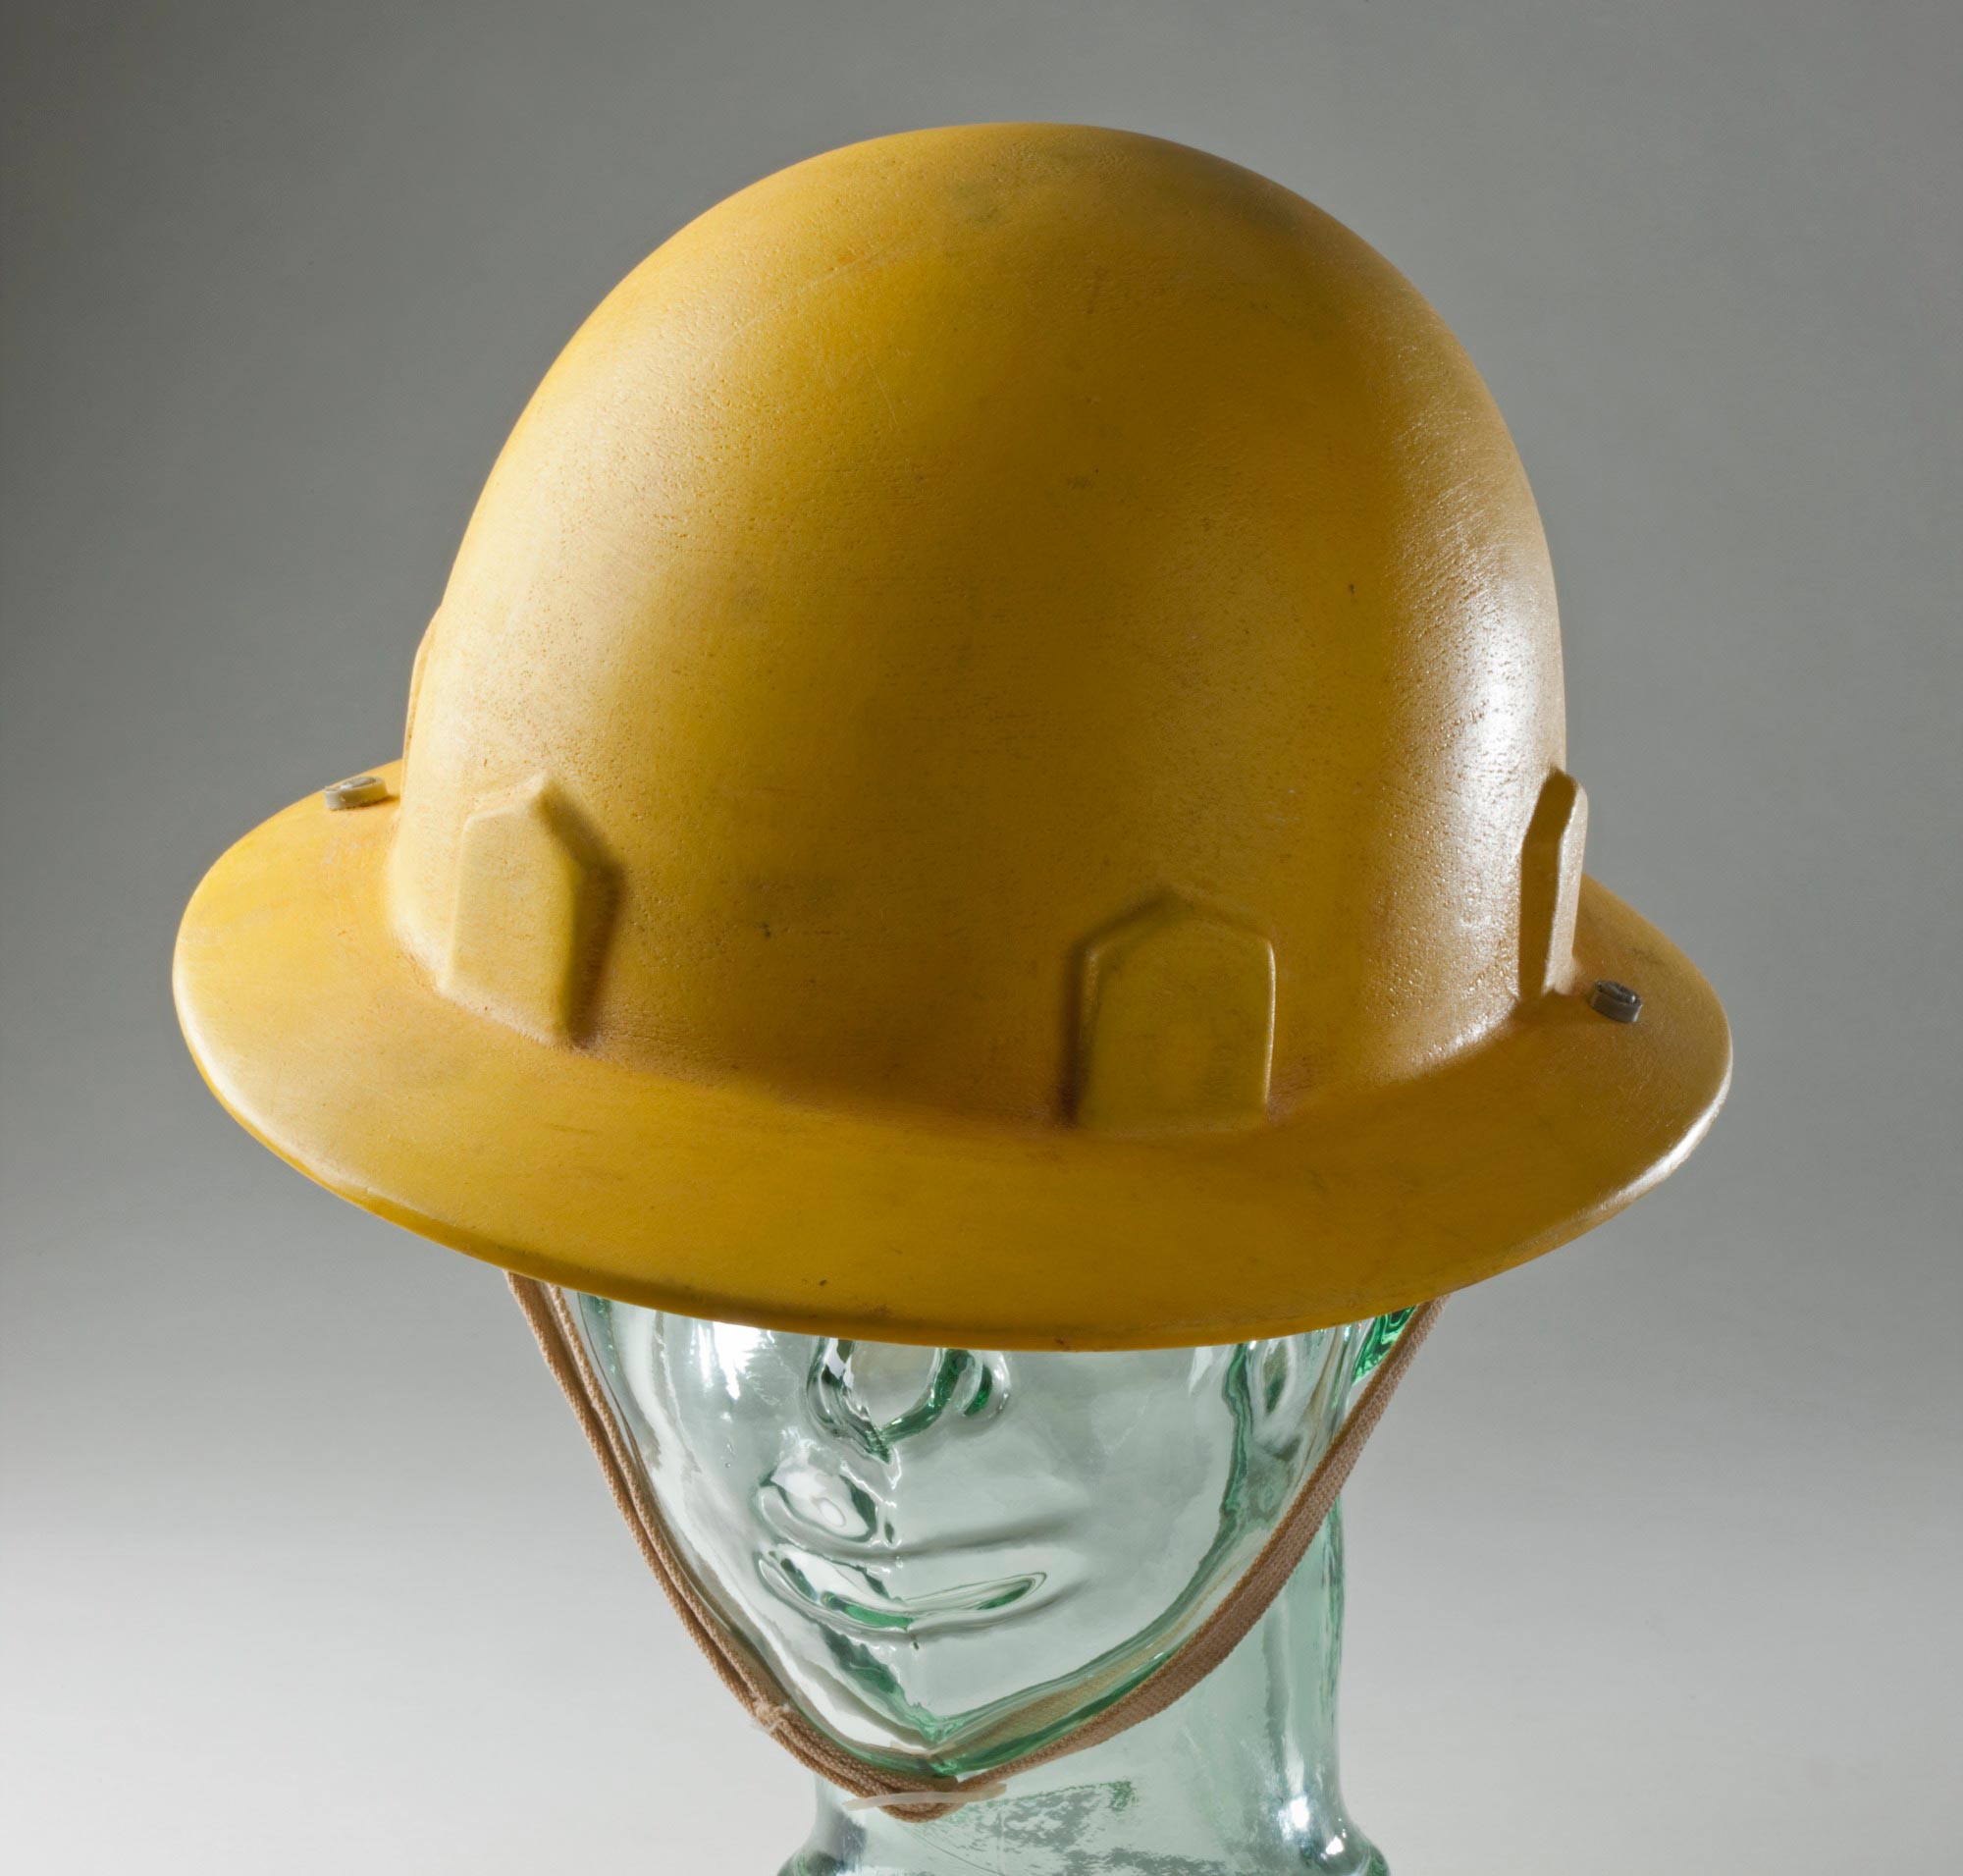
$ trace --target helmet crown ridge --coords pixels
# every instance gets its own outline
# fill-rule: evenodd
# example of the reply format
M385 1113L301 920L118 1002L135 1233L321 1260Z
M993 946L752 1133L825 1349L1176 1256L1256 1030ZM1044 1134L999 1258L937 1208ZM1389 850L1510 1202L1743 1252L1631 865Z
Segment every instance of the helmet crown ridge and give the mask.
M1586 804L1564 765L1559 628L1543 534L1517 455L1475 370L1415 290L1358 238L1289 191L1223 161L1141 136L1067 127L995 126L914 134L840 150L763 181L683 229L610 295L555 364L494 468L422 653L387 880L392 925L443 995L521 1032L680 1080L742 1080L799 1099L1123 1131L1261 1126L1328 1094L1409 1079L1499 1028L1520 1001L1568 989Z

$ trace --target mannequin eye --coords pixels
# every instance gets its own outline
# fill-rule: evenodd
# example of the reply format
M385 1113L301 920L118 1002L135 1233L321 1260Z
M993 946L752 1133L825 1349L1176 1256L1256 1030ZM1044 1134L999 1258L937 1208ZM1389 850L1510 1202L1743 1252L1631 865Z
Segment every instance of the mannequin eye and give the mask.
M1278 1340L1267 1344L1260 1358L1257 1368L1257 1411L1264 1416L1271 1416L1282 1406L1293 1378L1293 1366L1289 1343Z
M1283 1337L1248 1345L1245 1373L1250 1433L1256 1442L1272 1452L1292 1451L1311 1420L1330 1347L1328 1334L1320 1333Z
M930 1350L828 1339L819 1343L807 1380L806 1401L811 1418L825 1431L883 1461L891 1459L899 1442L925 1432L952 1410L970 1420L1001 1412L1008 1399L1008 1364L1000 1353L950 1349Z

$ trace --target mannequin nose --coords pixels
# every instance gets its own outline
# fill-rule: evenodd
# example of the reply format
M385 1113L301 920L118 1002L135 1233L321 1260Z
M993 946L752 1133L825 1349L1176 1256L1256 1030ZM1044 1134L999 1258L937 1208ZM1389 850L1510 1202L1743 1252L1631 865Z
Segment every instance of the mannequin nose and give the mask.
M882 1461L892 1459L903 1442L918 1438L948 1420L976 1427L991 1419L1007 1405L1009 1376L1006 1358L997 1352L911 1347L891 1344L828 1339L819 1342L807 1380L806 1405L810 1418L822 1432Z

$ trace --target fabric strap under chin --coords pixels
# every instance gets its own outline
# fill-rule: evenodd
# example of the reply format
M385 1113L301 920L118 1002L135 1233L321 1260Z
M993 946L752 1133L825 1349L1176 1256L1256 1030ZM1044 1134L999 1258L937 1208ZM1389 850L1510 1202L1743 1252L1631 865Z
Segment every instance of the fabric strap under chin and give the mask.
M1441 1297L1418 1308L1359 1394L1339 1430L1252 1563L1203 1621L1159 1664L1113 1703L1051 1742L969 1779L907 1777L871 1765L817 1729L799 1712L766 1665L726 1628L696 1586L667 1528L596 1373L561 1291L513 1273L509 1285L606 1474L612 1497L672 1607L726 1688L796 1760L860 1802L922 1822L982 1798L996 1796L1015 1775L1102 1742L1164 1710L1219 1665L1264 1614L1313 1541L1401 1379L1445 1307ZM1032 1733L1065 1715L1068 1699L1055 1695L1060 1711L1030 1715Z

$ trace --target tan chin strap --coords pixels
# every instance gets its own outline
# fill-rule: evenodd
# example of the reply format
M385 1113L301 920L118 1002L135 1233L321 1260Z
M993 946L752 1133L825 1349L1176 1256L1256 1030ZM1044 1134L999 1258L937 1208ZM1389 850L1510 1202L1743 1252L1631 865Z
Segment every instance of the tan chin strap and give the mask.
M1445 1307L1441 1297L1418 1309L1363 1388L1339 1430L1251 1565L1205 1619L1161 1663L1113 1703L1050 1742L969 1779L906 1778L872 1766L818 1730L797 1710L764 1663L729 1632L697 1588L662 1518L634 1453L629 1450L561 1291L512 1273L509 1285L605 1473L612 1498L681 1623L730 1691L792 1757L863 1805L923 1822L977 1800L1001 1796L1008 1779L1113 1737L1166 1709L1221 1663L1263 1615L1312 1543L1397 1386ZM1070 1699L1056 1694L1053 1710L1039 1708L1028 1717L1033 1733L1066 1716Z

